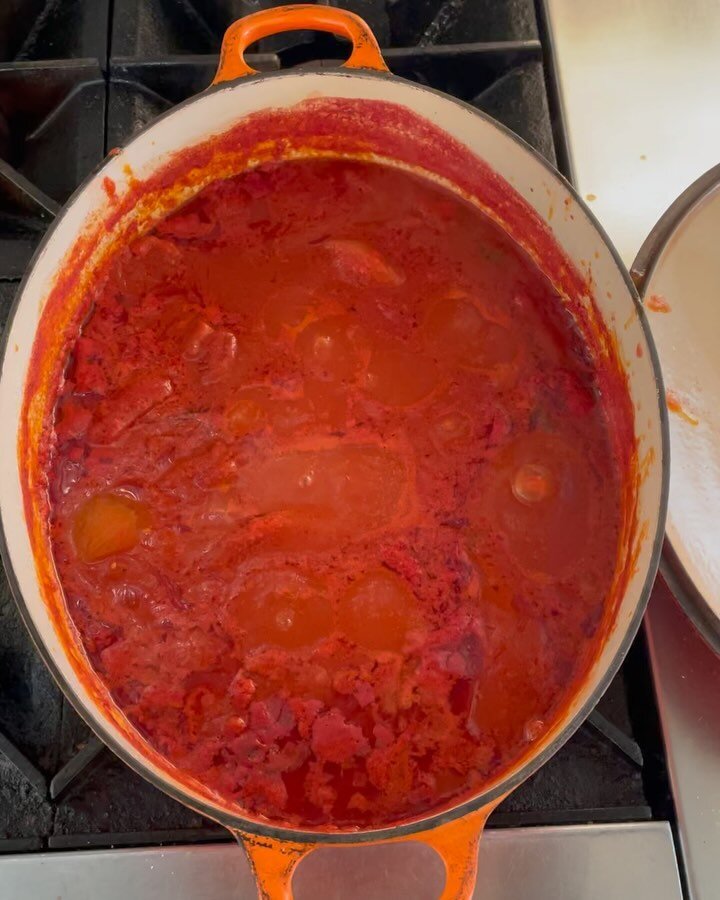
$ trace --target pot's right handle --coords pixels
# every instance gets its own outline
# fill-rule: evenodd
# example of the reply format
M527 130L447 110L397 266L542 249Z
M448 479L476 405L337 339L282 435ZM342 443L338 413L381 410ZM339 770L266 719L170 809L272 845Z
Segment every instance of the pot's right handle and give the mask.
M244 54L248 46L261 39L284 31L307 30L323 31L348 39L352 44L352 51L347 61L343 64L344 68L362 68L380 71L388 71L376 40L367 24L356 14L334 7L301 4L278 7L259 11L237 21L228 28L223 39L219 67L212 84L218 84L258 73L245 62Z

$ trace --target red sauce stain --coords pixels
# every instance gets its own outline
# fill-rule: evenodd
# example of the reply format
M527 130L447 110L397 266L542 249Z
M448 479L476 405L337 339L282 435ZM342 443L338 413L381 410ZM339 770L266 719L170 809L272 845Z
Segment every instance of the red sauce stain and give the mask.
M184 781L196 791L237 813L236 803L228 799L227 787L209 784L201 759L178 770L169 763L166 753L139 736L117 704L134 704L133 698L113 696L88 660L67 615L50 550L48 484L55 403L78 328L87 316L89 302L112 271L119 253L125 253L153 209L172 209L190 187L242 171L250 157L272 162L288 153L339 154L361 157L371 154L442 176L479 203L486 213L539 262L547 279L560 294L586 348L583 358L593 360L591 394L569 373L553 375L558 381L548 395L564 401L569 415L580 415L591 396L602 398L610 452L618 476L617 511L620 526L616 545L624 549L615 566L610 560L604 571L613 573L606 600L596 619L585 622L589 639L584 660L578 659L576 643L570 655L584 672L599 652L635 564L642 539L637 516L637 449L633 434L633 416L627 386L627 377L620 362L617 344L592 301L589 285L557 244L546 223L502 178L440 129L403 108L388 103L334 99L314 99L287 110L268 110L246 118L230 132L178 153L151 177L142 182L126 171L131 187L104 218L90 218L83 233L64 261L43 312L28 375L18 450L25 479L23 493L42 592L54 625L79 678L118 731L159 768ZM425 800L401 791L406 785L405 751L398 747L396 736L384 747L372 743L385 740L359 726L362 734L346 727L348 712L342 705L328 709L317 729L317 745L328 762L349 750L363 758L365 742L380 752L390 746L389 759L377 757L376 778L388 771L399 815L409 801L434 808L454 802L445 799L481 789L458 780L458 773L438 782ZM133 554L153 522L152 507L141 498L128 499L141 505L102 503L85 513L107 513L110 543L84 540L93 535L93 528L82 526L78 539L96 561L85 565L112 566L112 555L105 555L109 546L123 546L125 554ZM115 441L136 421L135 416L150 416L168 400L163 382L149 381L154 404L143 408L143 398L146 394L141 377L137 384L124 386L116 416L112 404L97 404L105 410L103 426L93 432ZM391 400L427 402L413 397L414 381L394 378L403 355L379 355L365 394L381 404ZM217 686L201 681L182 701L184 721L200 735L210 698L217 695ZM261 780L247 788L242 799L266 810L275 804L273 816L287 821L292 818L282 806L282 790ZM259 693L249 702L264 703L251 727L287 728L285 709L278 709ZM553 554L563 552L561 544L539 542L525 546L520 539L516 552L530 555L531 568L553 559ZM494 592L499 610L514 596L504 588L503 578L485 561L488 572L482 593ZM342 415L342 406L322 378L322 389L314 394L328 419ZM442 436L461 445L469 424L450 416L441 429ZM496 361L497 385L512 368L513 351L507 342L497 344L506 356ZM349 799L362 791L349 795L345 815L378 822L383 810L363 812L360 798L350 807ZM90 427L82 410L73 410L70 404L61 424L71 430ZM508 692L507 702L495 704L493 708L511 710L517 693L515 686L497 678L498 688ZM450 709L464 709L471 694L461 685L451 697ZM236 418L240 431L256 417L251 402ZM501 416L488 425L487 436L492 442L504 434ZM332 797L320 772L314 771L316 797ZM227 722L241 738L247 723L244 713ZM298 710L292 712L295 729L302 720L311 735L315 724ZM377 270L376 259L356 260L355 269L367 272ZM362 708L364 689L353 686L347 697ZM482 717L487 707L482 703L473 713L477 728L488 728ZM236 683L238 703L251 691L241 679ZM413 566L403 564L403 551L398 562L403 578L412 578ZM338 251L352 269L353 251L347 244ZM571 701L565 696L551 715L556 720ZM555 448L555 459L574 470L571 459ZM498 460L498 465L512 465L517 447ZM101 629L95 637L98 653L109 635ZM520 764L535 753L531 743L520 753ZM98 247L104 233L112 233L116 242ZM223 492L223 474L220 470L213 490ZM447 558L442 563L446 576L457 567L448 565ZM288 616L280 616L275 625L283 630ZM259 474L255 486L273 482ZM388 465L369 467L382 475ZM489 532L484 525L477 530L480 539ZM290 531L281 532L280 551ZM371 595L381 598L385 589L376 588ZM352 594L351 602L357 604L364 594ZM450 315L444 325L452 330L454 318ZM475 553L478 560L482 557L482 539ZM224 353L204 355L222 361ZM458 562L458 572L466 571L467 563ZM203 396L211 399L215 389L207 389ZM552 652L561 653L562 635L557 635L561 642ZM133 593L124 593L132 609ZM360 367L371 364L360 354ZM269 537L260 530L259 539L267 542ZM479 515L482 507L473 506L473 515ZM173 705L162 701L161 708L170 709ZM142 604L136 604L137 613L142 616ZM72 467L66 475L72 483ZM486 764L492 765L494 750ZM91 364L92 352L84 360ZM530 461L518 459L521 466Z
M640 343L638 342L636 346L636 355L638 358L642 358L644 354L643 348L642 347Z
M654 448L650 447L639 462L638 467L641 479L642 480L646 479L649 475L654 465L656 458L656 453Z
M666 390L666 401L668 409L675 414L679 416L689 424L696 427L699 423L699 419L689 412L685 407L678 393L671 389Z
M115 182L111 179L109 177L105 176L102 181L102 186L104 191L110 200L114 202L117 200L117 191Z
M648 309L654 312L663 313L669 313L671 310L671 306L665 298L657 294L652 294L646 299L645 304Z

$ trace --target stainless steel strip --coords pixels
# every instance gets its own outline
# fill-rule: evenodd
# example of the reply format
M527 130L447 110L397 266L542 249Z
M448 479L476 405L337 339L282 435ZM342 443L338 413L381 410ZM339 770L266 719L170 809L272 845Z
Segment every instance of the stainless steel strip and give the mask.
M720 106L717 87L720 82L720 4L715 0L544 0L555 51L556 65L576 184L629 265L659 216L686 187L720 160ZM653 672L660 709L688 887L692 900L716 900L720 895L720 718L717 713L720 696L720 661L713 656L663 587L657 587L646 620L652 651Z
M716 900L720 894L720 715L720 660L690 624L665 584L658 578L646 621L656 689L675 801L679 833L690 900Z
M681 895L670 829L666 822L547 827L488 831L481 842L476 900L680 900ZM0 900L201 900L256 900L255 887L244 854L236 845L226 845L120 850L60 852L11 856L0 859ZM301 865L295 880L296 900L430 900L437 897L442 884L441 866L427 846L403 845L318 850Z

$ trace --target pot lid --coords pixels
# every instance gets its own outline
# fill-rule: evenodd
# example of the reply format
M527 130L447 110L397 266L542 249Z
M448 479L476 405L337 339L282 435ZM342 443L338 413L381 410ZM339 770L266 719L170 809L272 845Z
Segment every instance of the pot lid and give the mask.
M691 185L668 209L645 241L631 270L643 300L662 367L669 411L671 472L666 534L661 570L680 603L711 646L720 654L720 166L716 166Z

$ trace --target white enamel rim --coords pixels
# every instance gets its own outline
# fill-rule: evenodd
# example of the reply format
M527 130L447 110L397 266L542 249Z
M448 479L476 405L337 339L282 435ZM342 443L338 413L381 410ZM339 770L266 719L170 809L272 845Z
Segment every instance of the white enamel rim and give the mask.
M170 111L133 139L119 154L110 158L77 191L45 237L18 292L6 331L0 378L0 419L5 426L0 433L0 519L4 536L2 556L19 608L40 652L69 699L94 731L130 766L175 798L230 828L301 842L355 843L417 833L475 810L506 794L537 769L570 737L593 707L616 672L640 624L658 563L664 528L669 464L666 415L660 370L643 311L629 276L600 226L570 186L550 165L516 136L476 110L439 92L384 74L335 70L309 70L256 76L217 86ZM617 341L628 378L635 415L639 457L649 459L639 489L638 520L647 524L635 567L603 649L562 720L537 743L533 757L492 782L483 793L451 809L407 824L360 832L318 832L281 827L245 817L191 789L144 757L91 699L61 645L41 596L24 514L17 447L24 383L37 326L54 276L63 258L94 214L108 209L108 199L100 184L105 177L115 180L120 197L129 185L123 169L128 164L136 178L146 178L176 152L225 132L249 114L263 109L291 107L307 98L332 97L389 101L409 108L469 147L515 188L549 225L559 243L581 272L592 273L598 309Z

